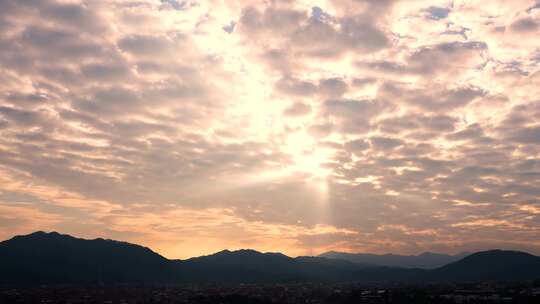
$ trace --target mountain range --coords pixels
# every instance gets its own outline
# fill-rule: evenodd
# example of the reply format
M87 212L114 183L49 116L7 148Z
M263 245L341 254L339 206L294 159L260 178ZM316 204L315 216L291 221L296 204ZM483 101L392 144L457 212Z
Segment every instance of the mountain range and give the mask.
M129 243L102 239L87 240L57 233L36 232L28 235L18 236L0 243L0 285L105 283L230 283L323 282L414 282L418 283L435 282L501 280L499 281L540 279L540 257L523 252L496 250L485 251L472 254L443 266L431 269L394 267L352 262L348 260L322 256L314 257L289 257L280 253L263 253L252 250L222 251L215 254L183 260L169 260L145 247ZM432 262L424 262L421 266L432 265Z
M363 264L393 267L414 268L431 269L440 267L459 260L471 254L466 252L465 252L454 255L449 255L436 253L426 252L419 255L407 255L385 254L381 255L362 253L348 253L331 251L318 255L321 257L345 260L359 264Z

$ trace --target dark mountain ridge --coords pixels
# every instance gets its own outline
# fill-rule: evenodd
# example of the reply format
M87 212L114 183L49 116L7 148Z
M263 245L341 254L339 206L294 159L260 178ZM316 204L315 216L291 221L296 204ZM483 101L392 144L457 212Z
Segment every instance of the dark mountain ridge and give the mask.
M311 281L336 281L353 279L354 272L359 270L363 267L347 261L334 260L316 257L300 257L292 258L280 253L263 253L248 249L233 251L225 250L211 255L193 258L179 262L176 266L186 281L219 282L255 282L259 283L270 282Z
M528 253L517 251L495 250L490 250L472 254L460 260L431 271L426 278L432 280L467 281L495 280L502 281L511 281L532 280L540 278L540 257Z
M0 242L0 285L56 284L117 283L211 283L231 284L242 283L313 282L347 281L364 282L414 282L418 283L439 281L528 280L540 278L540 257L521 252L496 250L475 253L460 260L432 270L409 268L385 267L354 263L349 261L322 257L300 257L292 258L280 253L263 253L252 250L222 251L215 254L183 260L169 260L145 247L128 243L102 239L87 240L57 233L36 232L25 236L18 236L6 241Z
M169 281L174 276L169 266L169 261L160 255L145 247L124 242L101 239L87 240L57 233L36 232L25 236L17 236L11 239L0 243L0 264L1 282L21 282L25 281L39 283L84 282L108 282L127 281L140 282L145 281L147 277L152 277L155 282Z

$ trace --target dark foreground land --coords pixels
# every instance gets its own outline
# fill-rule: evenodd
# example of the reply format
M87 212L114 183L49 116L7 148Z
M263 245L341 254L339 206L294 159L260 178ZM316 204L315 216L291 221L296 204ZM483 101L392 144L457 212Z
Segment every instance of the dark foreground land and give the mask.
M426 269L359 263L332 257L289 257L280 253L263 253L252 250L222 251L211 255L182 260L169 260L148 248L133 244L104 239L86 240L56 233L37 232L26 236L18 236L0 243L0 303L78 304L191 303L218 304L239 303L402 303L501 303L540 304L540 257L523 252L502 250L491 250L469 254L442 266ZM423 265L437 254L424 254L419 256ZM497 283L493 282L522 282L518 283Z
M422 286L370 286L350 284L338 284L334 285L320 284L283 284L261 285L213 286L182 286L88 286L46 286L30 288L6 288L0 289L0 303L45 303L50 304L117 303L121 304L148 303L196 303L212 304L245 303L366 303L513 303L535 304L540 303L540 282L506 284L494 283Z

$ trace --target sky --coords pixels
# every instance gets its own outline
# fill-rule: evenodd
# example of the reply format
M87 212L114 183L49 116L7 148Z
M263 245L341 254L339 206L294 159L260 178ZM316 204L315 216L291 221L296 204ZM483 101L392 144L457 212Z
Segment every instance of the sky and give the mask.
M156 0L0 0L0 240L39 230L60 232L86 238L108 238L143 244L169 258L185 258L230 249L250 248L292 255L313 255L328 251L416 254L426 251L449 253L500 248L540 252L540 2L524 0L338 0L292 1L210 0L206 1Z

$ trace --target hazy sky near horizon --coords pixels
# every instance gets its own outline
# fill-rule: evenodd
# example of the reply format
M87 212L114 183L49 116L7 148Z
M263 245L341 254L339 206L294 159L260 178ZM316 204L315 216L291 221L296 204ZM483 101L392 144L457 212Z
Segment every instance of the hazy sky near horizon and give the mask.
M500 1L368 0L261 1L101 0L97 1L0 0L0 240L37 230L57 231L87 238L104 237L143 244L170 258L183 258L229 249L248 248L297 255L316 254L329 250L382 253L457 252L496 248L522 249L540 255L540 2L523 0Z

